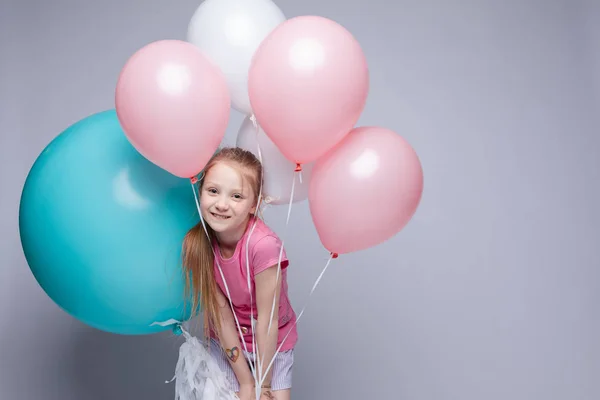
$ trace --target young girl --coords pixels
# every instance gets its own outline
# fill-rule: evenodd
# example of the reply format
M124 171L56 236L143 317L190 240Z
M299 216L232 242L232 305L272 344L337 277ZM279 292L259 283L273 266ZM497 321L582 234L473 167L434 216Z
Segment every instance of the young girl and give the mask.
M284 251L281 256L281 269L277 280L282 243L275 233L256 215L261 184L262 166L252 153L239 148L226 148L219 151L206 165L200 184L200 207L209 238L200 222L188 232L184 241L183 266L189 278L188 289L192 289L195 305L200 301L204 315L205 337L209 337L211 353L228 377L233 391L243 400L255 399L255 383L249 363L256 367L256 372L265 378L260 388L261 400L289 400L292 380L293 350L298 338L295 324L296 316L288 298L287 271L288 261ZM239 331L228 299L225 283L231 297L232 304L240 326L244 343L240 341ZM257 353L263 363L261 372L253 353ZM247 260L249 264L251 290L248 289ZM253 328L257 350L253 345ZM250 310L254 311L254 325ZM226 279L223 283L221 271ZM266 371L273 358L271 368ZM283 342L280 352L276 351Z

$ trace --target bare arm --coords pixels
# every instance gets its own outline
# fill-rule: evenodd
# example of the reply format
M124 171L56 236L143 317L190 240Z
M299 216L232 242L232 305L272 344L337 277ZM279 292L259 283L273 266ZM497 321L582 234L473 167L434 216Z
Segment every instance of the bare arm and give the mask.
M278 322L279 318L278 314L282 275L281 270L277 280L277 265L270 267L256 275L255 279L257 311L258 315L256 329L256 337L258 349L262 364L262 370L261 375L264 379L263 385L270 385L271 381L273 366L266 371L274 356L277 349L278 333ZM269 331L269 325L273 304L274 296L275 298L275 304L270 331Z
M254 385L254 378L242 352L243 348L241 344L237 327L229 302L220 290L217 290L217 297L221 320L221 330L218 334L220 343L227 356L227 357L240 385Z

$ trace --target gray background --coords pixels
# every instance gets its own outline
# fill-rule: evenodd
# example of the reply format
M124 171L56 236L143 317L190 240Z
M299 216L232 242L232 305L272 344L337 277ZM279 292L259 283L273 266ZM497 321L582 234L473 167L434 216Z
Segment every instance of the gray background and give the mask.
M518 0L447 1L278 0L287 17L314 13L334 19L352 31L363 46L371 69L371 91L359 125L381 125L395 130L411 142L422 159L426 181L422 204L409 226L392 240L377 247L337 259L318 288L300 325L293 390L294 399L527 400L596 400L600 398L600 339L599 200L600 5L598 1ZM0 399L87 400L170 399L174 387L163 382L172 376L181 339L169 333L137 337L118 336L90 329L59 310L39 288L27 266L18 240L18 201L26 174L43 147L67 126L92 113L112 107L116 78L127 57L144 45L158 39L184 39L188 21L198 4L197 0L160 1L154 0L52 1L2 0L0 28L0 139ZM299 310L326 259L305 202L294 206L287 243L293 266L289 274L292 301ZM271 208L266 216L276 230L282 233L286 207ZM231 144L243 116L233 113L226 140Z

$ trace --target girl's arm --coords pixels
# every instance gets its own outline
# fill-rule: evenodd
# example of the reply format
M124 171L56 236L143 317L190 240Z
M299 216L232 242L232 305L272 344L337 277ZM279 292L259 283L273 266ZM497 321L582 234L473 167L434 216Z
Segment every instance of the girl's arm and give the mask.
M256 338L258 349L262 364L262 371L260 376L264 378L263 386L270 386L272 374L273 366L270 367L265 376L265 372L274 356L277 349L279 317L278 315L282 273L279 273L279 279L277 279L277 264L259 273L255 276L256 298L257 310L258 314L256 328ZM274 296L275 298L275 304L270 331L269 331L269 325L273 304Z
M219 306L219 312L221 320L221 332L217 333L221 345L237 378L240 385L254 385L254 379L251 371L242 352L243 348L240 341L237 328L229 302L218 287L217 290L217 299Z

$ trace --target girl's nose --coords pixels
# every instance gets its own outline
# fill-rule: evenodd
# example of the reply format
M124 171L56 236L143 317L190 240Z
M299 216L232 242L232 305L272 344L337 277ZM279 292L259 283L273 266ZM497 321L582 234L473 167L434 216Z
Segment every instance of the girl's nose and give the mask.
M219 199L216 203L215 205L218 210L220 211L224 211L228 209L228 202L224 199Z

